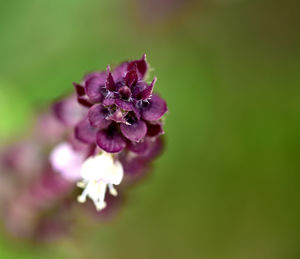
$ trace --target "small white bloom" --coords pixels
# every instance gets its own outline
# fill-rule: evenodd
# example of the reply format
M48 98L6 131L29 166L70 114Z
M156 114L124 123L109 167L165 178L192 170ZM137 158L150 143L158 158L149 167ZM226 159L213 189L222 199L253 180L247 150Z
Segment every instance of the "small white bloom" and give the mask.
M80 172L81 176L83 180L77 183L77 186L84 189L82 193L78 198L78 202L84 203L88 197L95 203L96 209L100 211L106 207L105 198L106 190L108 186L110 194L116 196L117 192L113 185L118 185L121 183L123 176L123 169L122 164L118 161L114 161L113 156L110 154L104 152L99 155L92 157L88 158L82 165Z
M85 158L83 154L79 152L76 152L69 143L65 142L58 144L52 151L49 158L51 164L53 169L57 172L61 174L62 176L68 180L72 181L76 181L81 178L80 177L80 169Z

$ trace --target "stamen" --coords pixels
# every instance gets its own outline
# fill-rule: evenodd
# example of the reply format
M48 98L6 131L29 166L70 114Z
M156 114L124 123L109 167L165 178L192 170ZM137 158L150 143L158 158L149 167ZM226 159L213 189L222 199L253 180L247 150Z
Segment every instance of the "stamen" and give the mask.
M123 176L123 167L119 161L114 161L112 154L110 154L103 152L102 154L89 158L82 165L80 173L83 180L78 182L77 186L84 189L81 195L77 197L78 202L83 203L85 202L88 196L93 202L97 210L100 211L106 207L105 196L107 188L108 187L110 195L117 196L117 191L113 186L121 183Z

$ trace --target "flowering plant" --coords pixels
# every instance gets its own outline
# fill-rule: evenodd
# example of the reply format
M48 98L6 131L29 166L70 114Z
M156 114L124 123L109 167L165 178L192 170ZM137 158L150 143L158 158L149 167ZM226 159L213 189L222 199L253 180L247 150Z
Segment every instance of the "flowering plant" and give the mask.
M74 83L76 93L55 103L53 107L53 114L43 113L38 119L32 136L5 149L0 153L1 183L8 188L0 188L5 195L1 195L0 206L6 208L4 218L8 229L15 234L24 236L47 234L54 231L59 232L66 229L66 225L70 224L70 208L75 200L73 196L78 194L76 186L83 189L82 193L77 197L77 202L84 203L89 197L93 202L97 211L101 211L99 215L110 215L119 205L123 198L125 189L132 183L137 181L144 176L151 163L161 152L163 148L163 116L167 110L166 102L157 94L153 93L156 77L148 84L145 79L149 68L145 54L141 59L122 63L113 70L108 66L106 71L91 73L85 76L80 84ZM120 198L116 198L105 197L107 188L112 197L120 194ZM114 186L122 183L118 191ZM89 210L89 206L82 207ZM5 190L15 190L10 192Z

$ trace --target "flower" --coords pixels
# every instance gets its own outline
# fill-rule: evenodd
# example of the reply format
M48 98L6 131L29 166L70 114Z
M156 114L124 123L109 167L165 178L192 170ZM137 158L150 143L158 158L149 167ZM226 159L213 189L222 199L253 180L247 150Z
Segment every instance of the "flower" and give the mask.
M110 154L104 152L101 154L88 158L83 164L80 171L83 181L78 182L77 186L84 189L82 193L78 198L78 201L81 203L85 202L87 196L93 201L98 211L103 210L106 206L105 200L104 202L107 186L111 195L117 196L117 192L113 185L118 185L121 183L123 176L123 169L122 164L118 161L114 161L113 156Z
M102 210L106 208L105 195L108 186L110 192L113 196L117 196L117 192L113 185L117 185L121 183L123 176L123 165L111 154L103 152L101 154L95 155L98 149L90 149L90 146L84 146L74 139L70 139L72 141L59 143L50 153L49 160L53 170L58 173L66 180L70 182L77 182L77 186L84 189L82 193L78 198L78 202L82 203L86 201L86 197L90 197L94 203L98 211ZM105 211L111 211L111 208Z
M71 181L74 181L80 179L80 170L85 157L83 153L79 152L76 152L72 147L70 143L66 142L62 142L53 149L50 155L50 162L54 171L58 172L65 178Z
M71 95L55 103L52 108L54 117L56 118L56 120L66 127L74 127L87 113L87 109L83 106L77 102L77 98L76 95Z
M149 85L144 81L149 67L144 54L141 59L128 62L124 62L112 71L108 65L106 72L98 72L92 73L86 76L81 84L74 83L77 95L77 99L79 103L87 108L88 112L75 127L75 136L78 140L88 144L97 144L98 147L109 153L117 153L125 149L129 146L140 142L148 135L156 137L163 133L161 118L167 111L167 106L165 101L157 94L152 94L156 79L155 77Z
M52 151L50 155L50 163L54 171L58 172L63 177L71 182L75 182L81 179L77 184L77 186L84 189L82 193L78 198L79 203L85 202L88 195L95 204L97 210L100 211L106 207L105 196L107 186L111 195L117 196L117 192L113 185L117 185L121 183L123 176L123 169L122 164L118 161L113 159L112 155L104 152L98 155L89 156L86 160L87 154L83 149L76 149L68 142L64 142L57 145Z

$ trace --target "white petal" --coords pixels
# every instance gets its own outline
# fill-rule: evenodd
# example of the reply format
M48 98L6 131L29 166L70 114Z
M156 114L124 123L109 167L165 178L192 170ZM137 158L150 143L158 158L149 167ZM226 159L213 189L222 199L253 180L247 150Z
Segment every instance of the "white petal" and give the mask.
M111 194L115 196L117 195L117 191L114 189L113 185L117 185L121 183L123 176L123 169L122 164L118 161L114 161L113 156L107 153L102 153L102 154L89 158L83 163L80 171L83 181L77 184L84 189L82 193L78 198L78 202L84 202L88 196L94 203L97 210L100 211L106 207L105 196L107 188L108 187Z
M52 151L49 158L51 164L53 169L67 179L73 181L80 179L80 169L84 160L84 156L80 153L73 150L72 146L68 143L67 142L63 142L55 147Z
M90 181L94 180L99 181L97 180L102 180L108 183L118 184L122 181L123 175L123 168L120 162L116 161L114 161L112 155L106 153L102 153L102 154L92 157L88 158L83 164L80 171L81 177L85 180Z

